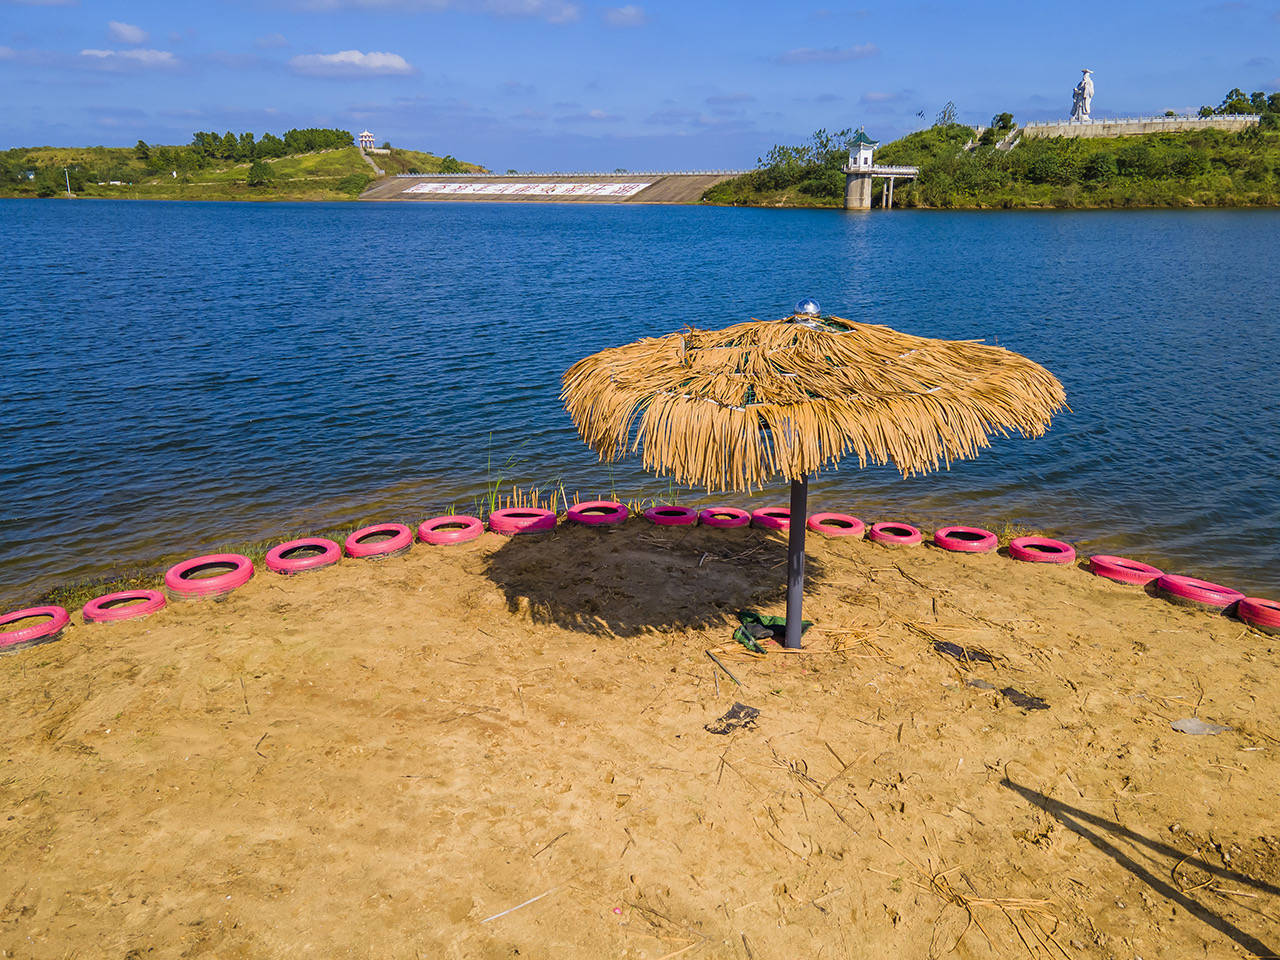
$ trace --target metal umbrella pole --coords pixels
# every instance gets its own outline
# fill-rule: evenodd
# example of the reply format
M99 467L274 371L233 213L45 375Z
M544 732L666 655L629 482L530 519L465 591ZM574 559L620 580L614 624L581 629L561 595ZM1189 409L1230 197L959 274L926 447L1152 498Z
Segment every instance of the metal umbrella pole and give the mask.
M792 480L791 488L787 575L786 621L784 648L801 649L806 522L807 514L807 488L808 476Z

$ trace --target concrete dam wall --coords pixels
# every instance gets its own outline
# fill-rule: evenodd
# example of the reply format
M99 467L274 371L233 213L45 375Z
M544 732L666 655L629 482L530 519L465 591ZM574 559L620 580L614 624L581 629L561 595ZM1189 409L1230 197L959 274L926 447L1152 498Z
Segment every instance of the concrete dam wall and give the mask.
M1027 124L1018 129L1019 134L1026 138L1074 137L1112 137L1209 129L1220 129L1233 132L1239 132L1259 122L1259 117L1255 115L1227 115L1207 117L1159 117L1112 119L1100 119L1087 121Z
M445 174L424 176L404 175L388 178L374 183L360 196L361 200L407 201L623 203L674 204L697 203L708 188L744 171L715 171L708 172L629 174L575 174L511 175Z

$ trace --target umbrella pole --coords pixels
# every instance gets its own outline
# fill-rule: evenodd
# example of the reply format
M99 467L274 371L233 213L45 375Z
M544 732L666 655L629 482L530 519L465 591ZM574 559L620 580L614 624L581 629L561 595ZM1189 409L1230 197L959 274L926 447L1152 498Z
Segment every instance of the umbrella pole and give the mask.
M807 514L807 476L791 481L790 515L787 574L786 622L784 648L801 649L803 584L804 580L805 538Z

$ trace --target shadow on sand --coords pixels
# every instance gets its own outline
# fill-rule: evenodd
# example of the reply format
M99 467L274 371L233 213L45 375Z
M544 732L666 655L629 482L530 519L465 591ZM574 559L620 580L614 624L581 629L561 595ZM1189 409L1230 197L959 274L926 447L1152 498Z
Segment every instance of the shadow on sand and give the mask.
M1069 830L1083 838L1172 904L1178 906L1230 939L1241 948L1258 957L1277 957L1276 950L1240 928L1222 915L1189 895L1195 889L1207 888L1214 894L1215 881L1222 880L1280 898L1280 887L1220 865L1213 864L1170 845L1144 836L1118 823L1056 800L1006 778L1000 784L1051 816ZM1197 871L1209 878L1186 891L1178 886L1179 877L1185 878L1190 871ZM1241 907L1241 911L1256 913L1265 918L1269 929L1275 929L1270 917L1253 907ZM1144 856L1151 866L1145 866L1137 860L1137 856ZM1125 842L1133 848L1129 853L1120 847Z
M659 527L634 519L615 528L591 528L563 523L553 534L516 536L486 558L483 573L504 592L510 611L526 611L535 622L588 633L633 636L651 632L737 625L735 614L742 609L781 605L785 597L786 551L785 532L773 534L751 528ZM823 583L824 565L810 556L806 566L806 586Z

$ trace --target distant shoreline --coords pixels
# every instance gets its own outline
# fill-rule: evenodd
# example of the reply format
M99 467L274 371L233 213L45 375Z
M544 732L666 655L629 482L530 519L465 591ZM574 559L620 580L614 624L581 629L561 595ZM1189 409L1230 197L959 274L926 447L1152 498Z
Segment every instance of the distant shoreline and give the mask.
M345 204L359 202L385 204L468 204L592 206L686 206L711 208L792 211L828 211L841 214L880 215L885 213L922 212L1010 213L1196 211L1252 210L1261 211L1280 210L1280 203L1207 204L1203 203L1034 205L1030 204L999 206L988 205L906 206L887 211L877 206L870 211L848 210L836 205L793 203L719 203L707 201L668 201L652 200L613 201L605 200L584 201L550 197L544 198L455 197L421 198L410 201L393 198L332 196L191 197L106 195L84 195L41 198L29 195L0 194L0 201L19 200L56 202L65 200L194 203L334 203Z

